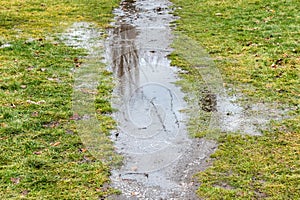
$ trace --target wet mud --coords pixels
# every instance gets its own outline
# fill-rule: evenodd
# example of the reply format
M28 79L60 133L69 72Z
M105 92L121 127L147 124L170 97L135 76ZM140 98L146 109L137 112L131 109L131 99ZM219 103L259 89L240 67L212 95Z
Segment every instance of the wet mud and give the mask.
M163 0L138 1L123 1L118 9L114 11L116 16L114 26L108 33L108 38L106 42L106 51L105 60L117 80L114 92L113 106L117 109L114 118L118 124L118 128L112 135L112 140L114 140L117 152L124 156L124 165L112 171L112 186L120 190L123 194L109 198L114 199L197 199L195 194L196 186L192 177L198 171L206 168L206 160L216 147L216 143L205 139L190 139L185 126L187 118L181 111L187 106L183 99L184 95L174 83L178 80L177 73L178 69L170 66L170 62L167 57L172 51L170 47L173 39L170 24L175 18L170 12L171 3Z

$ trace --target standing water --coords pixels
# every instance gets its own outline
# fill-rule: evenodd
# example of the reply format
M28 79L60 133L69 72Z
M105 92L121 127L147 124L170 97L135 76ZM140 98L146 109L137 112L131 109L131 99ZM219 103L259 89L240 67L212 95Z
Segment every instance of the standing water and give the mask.
M173 83L178 80L177 74L178 69L171 67L167 55L173 51L169 46L173 41L182 55L193 67L197 68L209 91L204 91L199 98L192 90L190 95L197 101L192 108L197 117L199 110L211 113L209 129L225 132L238 132L253 135L260 135L260 129L265 129L267 124L271 120L282 120L288 109L277 109L277 104L271 105L263 103L258 104L250 103L245 109L235 103L238 98L228 96L224 90L222 78L218 69L203 48L191 39L183 35L175 38L172 34L169 24L176 18L170 14L170 2L163 0L139 0L135 1L123 1L119 9L115 10L115 21L114 28L109 31L109 37L105 44L106 60L118 81L114 94L113 106L119 110L113 115L118 124L118 128L111 138L115 143L116 150L124 156L124 162L122 167L113 171L111 178L113 187L120 190L123 194L110 198L117 199L197 199L194 193L196 186L193 182L192 175L207 167L205 160L214 150L217 146L214 142L203 139L189 139L185 124L186 118L180 111L188 106L183 99L184 94ZM97 82L102 70L99 66L99 58L102 53L103 46L99 38L102 33L93 23L80 22L74 24L61 37L67 45L86 49L88 53L88 61L81 67L75 69L75 76L73 98L73 112L80 116L76 122L76 128L86 148L97 158L101 159L106 152L110 142L100 132L97 119L95 115L94 96L97 91Z
M114 93L113 105L117 110L114 117L118 124L118 128L112 135L117 151L124 156L124 162L122 167L113 171L111 179L114 187L120 190L123 194L111 198L118 199L197 199L194 194L195 186L191 177L198 170L205 167L205 158L211 154L217 145L213 142L204 139L198 140L191 140L188 136L185 125L185 117L181 111L187 106L183 99L184 95L174 84L178 79L176 75L178 69L171 67L167 55L171 53L172 33L169 25L175 18L170 12L170 2L166 0L141 0L131 1L122 1L119 8L115 10L115 19L114 28L109 30L106 48L106 61L118 81Z

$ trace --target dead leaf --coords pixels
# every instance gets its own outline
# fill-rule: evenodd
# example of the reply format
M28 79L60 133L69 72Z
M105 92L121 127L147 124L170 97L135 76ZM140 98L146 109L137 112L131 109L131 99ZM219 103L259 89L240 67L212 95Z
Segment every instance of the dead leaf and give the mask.
M33 104L38 105L46 103L44 100L43 100L37 102L30 100L25 101L30 104Z
M57 142L53 143L50 143L51 146L57 146L61 144L61 142Z
M82 92L86 94L91 94L95 95L99 93L98 92L97 90L91 90L83 88L84 89L79 90Z
M6 123L1 123L0 126L4 128L8 126L7 125Z
M44 124L43 127L52 128L58 127L60 124L61 123L57 122L53 121L55 122L51 122L47 124Z
M38 151L33 153L36 155L41 155L43 153L40 151Z
M267 83L266 86L266 88L272 88L273 86L273 84Z
M27 190L25 190L20 193L24 196L28 194L30 192Z
M15 184L19 184L20 182L20 178L12 178L14 177L10 178L11 182Z
M271 66L271 68L272 68L276 69L277 67L277 66L274 62Z
M78 113L74 113L73 116L70 117L70 120L80 120L81 118Z
M37 102L30 100L25 101L30 104L37 104Z
M34 66L29 67L27 69L28 71L32 71L34 68Z
M35 111L30 115L33 117L38 117L39 113L36 111Z
M60 81L59 78L47 78L47 80L52 81L59 82Z
M284 53L283 56L284 58L288 58L290 56L288 54Z
M42 100L40 101L38 101L37 104L40 104L38 105L46 103L46 101Z
M87 149L85 148L81 148L80 151L81 152L83 153L87 151Z

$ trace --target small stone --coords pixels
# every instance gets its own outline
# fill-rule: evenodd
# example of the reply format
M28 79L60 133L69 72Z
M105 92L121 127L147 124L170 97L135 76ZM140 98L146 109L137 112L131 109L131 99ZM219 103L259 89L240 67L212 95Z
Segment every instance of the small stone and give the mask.
M136 192L132 192L131 194L132 196L136 196L140 193Z
M133 171L137 171L138 168L135 166L134 166L130 169Z

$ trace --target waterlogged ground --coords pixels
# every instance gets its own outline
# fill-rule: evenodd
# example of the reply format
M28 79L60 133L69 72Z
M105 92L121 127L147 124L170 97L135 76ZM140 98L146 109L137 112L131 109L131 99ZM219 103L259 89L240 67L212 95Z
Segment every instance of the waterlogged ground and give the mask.
M112 139L115 143L117 151L124 156L124 165L119 169L114 169L111 177L113 186L118 188L123 194L111 198L116 199L195 199L195 185L191 176L200 168L206 166L205 160L214 150L216 146L215 142L203 139L191 140L188 136L185 125L185 117L181 111L187 106L183 99L184 95L174 84L177 79L176 73L177 69L171 67L167 55L171 53L170 45L172 41L172 36L169 24L174 18L169 12L170 1L138 1L134 2L123 1L119 9L115 10L116 17L114 27L109 32L106 47L106 60L118 81L114 93L113 106L119 110L113 115L118 124L117 129L112 135Z
M197 171L204 170L208 165L207 160L217 147L215 142L204 138L200 139L191 139L185 125L189 123L191 133L201 134L200 130L195 130L198 126L205 127L208 138L216 138L225 133L237 133L252 135L261 135L261 131L270 120L282 120L285 110L278 110L276 105L264 104L241 105L238 101L238 97L227 94L220 72L203 48L195 41L188 37L172 33L170 25L176 18L170 12L171 3L167 1L123 1L118 9L114 11L116 21L113 28L109 30L106 45L106 60L117 81L114 92L113 105L117 110L113 116L117 123L117 128L112 135L117 151L124 156L124 165L119 169L113 170L112 179L112 185L121 191L123 195L112 197L114 199L196 199L195 191L197 183L195 183L192 177ZM189 91L185 95L174 83L179 80L177 74L185 74L186 72L170 66L170 62L167 57L173 51L170 47L172 43L180 50L184 49L183 57L188 60L189 64L196 66L198 76L204 80L199 86L198 90ZM196 118L198 125L191 124ZM201 92L201 88L207 88L206 92ZM184 97L190 101L186 104ZM183 82L181 87L185 87Z
M103 41L104 30L98 29L107 25L114 2L92 1L86 6L75 0L71 6L66 2L39 3L3 2L3 6L0 47L1 73L0 87L1 91L0 136L1 145L0 192L2 199L21 198L67 198L156 199L224 199L246 198L299 199L299 72L299 49L297 43L299 34L297 1L284 3L265 0L254 4L246 1L232 5L232 1L174 1L176 10L169 1L122 1L120 7L114 10L115 22L107 34L107 40ZM124 157L122 165L109 173L110 167L120 164L120 157L115 154L114 150ZM53 34L60 30L74 22L63 34ZM176 20L176 33L169 26ZM112 187L120 191L122 195L112 196L117 193ZM98 20L98 24L81 21ZM190 139L189 134L202 139ZM181 68L171 67L170 58L173 64ZM113 91L112 77L116 81ZM201 171L195 180L192 176ZM173 17L173 12L181 18ZM175 85L179 82L180 88Z

